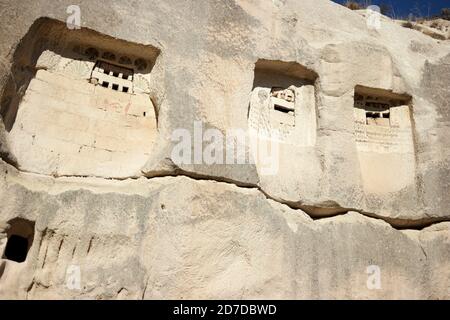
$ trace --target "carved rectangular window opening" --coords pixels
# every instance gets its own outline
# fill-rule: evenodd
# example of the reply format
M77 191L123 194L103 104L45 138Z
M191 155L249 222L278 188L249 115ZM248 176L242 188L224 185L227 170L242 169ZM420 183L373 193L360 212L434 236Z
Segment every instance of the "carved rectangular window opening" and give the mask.
M16 218L8 222L9 226L10 226L7 232L7 241L2 258L19 263L24 262L32 245L34 237L34 222L19 218Z
M116 91L127 93L131 93L130 89L133 87L134 70L130 69L119 66L103 61L97 61L92 72L91 77L91 82L95 82L99 83L102 87L109 88Z
M300 146L311 146L315 144L316 137L315 83L318 76L316 72L294 61L285 61L260 59L255 63L253 89L251 94L248 115L249 129L271 136L272 135L284 143Z
M396 121L392 122L392 116L393 108L404 106L408 106L410 104L411 98L405 95L395 94L386 90L369 88L358 86L355 88L354 107L358 110L355 114L357 115L356 122L367 125L376 126L386 126L384 127L396 126Z

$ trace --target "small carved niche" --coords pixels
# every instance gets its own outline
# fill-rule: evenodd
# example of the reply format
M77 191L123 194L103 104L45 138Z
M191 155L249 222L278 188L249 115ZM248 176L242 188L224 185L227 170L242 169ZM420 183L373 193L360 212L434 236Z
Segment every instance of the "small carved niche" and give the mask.
M9 227L7 231L7 241L5 249L3 255L3 259L14 261L20 263L24 262L33 243L34 235L34 222L21 218L17 218L12 220L8 223Z
M356 86L354 94L354 128L355 146L358 153L359 167L364 190L369 194L387 194L400 191L414 184L415 174L415 156L414 141L411 118L411 111L412 97L406 94L400 94L385 90L360 86Z
M386 90L370 88L359 86L355 87L354 103L356 117L355 122L373 126L382 126L389 127L398 125L398 121L392 120L392 113L400 110L393 110L396 108L409 106L411 102L411 97L407 95L396 94ZM404 116L402 120L407 120Z
M267 91L269 98L269 115L270 121L274 127L281 126L295 126L297 117L299 113L297 109L301 107L304 103L302 96L298 97L299 92L299 88L307 86L313 87L315 80L317 76L314 72L299 64L294 62L286 62L261 59L255 65L255 75L253 87L255 91Z

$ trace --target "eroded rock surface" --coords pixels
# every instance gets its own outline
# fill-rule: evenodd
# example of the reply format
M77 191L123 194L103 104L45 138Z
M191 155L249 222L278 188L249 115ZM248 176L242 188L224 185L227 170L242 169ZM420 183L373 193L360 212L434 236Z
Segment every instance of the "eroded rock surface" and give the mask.
M367 25L367 12L354 12L327 0L281 1L238 0L189 2L112 1L107 8L91 1L80 1L81 30L66 29L68 0L49 5L45 0L28 3L6 0L0 8L0 96L2 121L0 128L1 181L0 186L0 296L7 298L364 298L450 298L450 212L450 175L449 42L437 40L382 16L379 30ZM212 129L224 135L243 133L243 163L208 163L203 153L195 159L196 139ZM277 152L261 163L248 142L254 135L275 138ZM176 132L185 132L192 141L192 161L181 163L173 152L180 141L173 138ZM373 270L381 271L381 287L373 290L367 282ZM235 152L224 144L223 159ZM207 147L209 141L200 142L200 149ZM79 287L74 279L82 278Z
M23 208L22 219L36 222L36 233L26 261L21 264L3 259L4 270L0 280L0 296L8 298L156 298L291 298L416 298L420 299L448 298L449 276L450 225L447 221L419 231L412 230L404 231L397 230L381 220L370 218L351 212L338 217L314 220L300 210L295 210L266 198L259 190L206 180L196 180L186 177L173 177L106 182L101 179L85 178L47 178L18 173L8 167L1 190L1 215L6 220L15 218L13 208ZM377 265L381 272L381 289L369 291L367 267ZM67 269L80 268L82 287L78 290L69 290Z

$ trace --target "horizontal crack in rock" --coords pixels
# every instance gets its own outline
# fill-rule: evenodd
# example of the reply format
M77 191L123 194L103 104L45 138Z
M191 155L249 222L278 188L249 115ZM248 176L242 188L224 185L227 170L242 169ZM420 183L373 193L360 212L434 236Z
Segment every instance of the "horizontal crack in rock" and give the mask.
M150 180L154 178L175 177L182 176L196 180L203 181L211 181L230 184L242 188L256 189L263 194L265 198L287 206L292 209L296 210L300 210L307 214L312 220L317 220L344 215L350 212L356 212L370 218L382 220L387 223L393 228L399 230L421 230L435 224L450 221L448 217L433 217L417 219L412 219L392 218L354 208L346 208L339 206L337 202L329 201L329 203L337 204L334 207L306 205L299 201L292 201L286 200L272 196L266 192L258 185L234 180L223 177L206 175L187 171L175 166L174 170L161 171L157 173L147 173L143 172L145 178ZM23 171L1 159L4 164L12 167L20 173L30 174L58 179L63 177L68 178L93 178L106 180L121 181L129 179L134 179L143 178L140 176L134 176L119 178L108 178L95 176L81 175L46 175L33 172Z

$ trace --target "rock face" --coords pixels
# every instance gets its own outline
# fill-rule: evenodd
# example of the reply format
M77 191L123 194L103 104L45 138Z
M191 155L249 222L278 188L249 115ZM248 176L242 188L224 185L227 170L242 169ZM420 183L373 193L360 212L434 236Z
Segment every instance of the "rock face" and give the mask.
M419 31L427 35L439 40L450 40L450 21L442 19L437 18L435 19L413 22L400 20L396 21L403 26L409 28Z
M450 299L450 89L450 43L432 38L378 15L379 25L373 26L367 12L353 12L328 0L266 1L239 0L192 2L113 1L107 8L90 1L80 1L81 29L71 29L65 24L70 0L50 5L44 0L26 4L7 0L1 6L0 85L2 122L0 126L0 298L182 299L215 298L307 299L314 298Z

